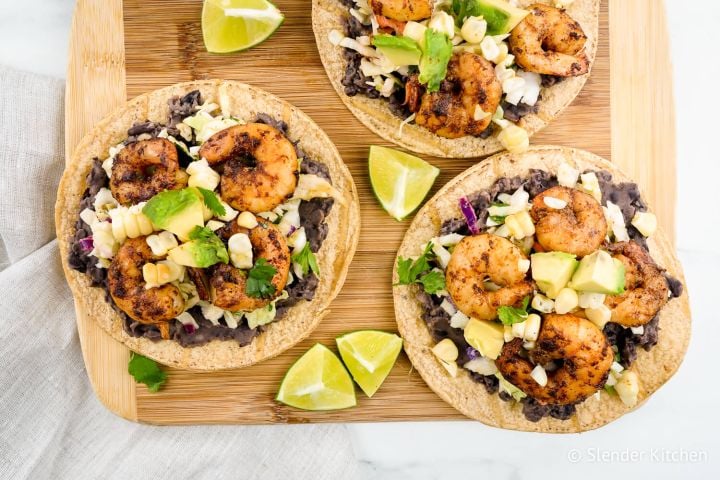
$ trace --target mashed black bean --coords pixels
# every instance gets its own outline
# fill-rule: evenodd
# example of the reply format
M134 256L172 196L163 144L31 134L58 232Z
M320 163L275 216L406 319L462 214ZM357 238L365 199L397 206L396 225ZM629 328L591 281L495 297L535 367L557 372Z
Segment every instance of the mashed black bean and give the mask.
M501 193L511 194L523 185L531 199L548 189L558 184L557 179L552 173L542 170L531 170L528 178L512 177L504 177L497 180L489 189L472 194L467 197L478 216L478 225L482 231L488 230L485 226L488 214L487 209ZM647 250L647 244L644 238L630 223L636 212L647 210L647 206L642 199L637 185L629 182L614 183L611 173L603 171L596 171L602 194L603 203L610 201L618 205L622 212L630 237ZM660 330L659 317L655 316L644 328L642 334L634 334L630 328L626 328L616 323L607 323L603 330L610 344L616 349L620 363L627 369L636 359L638 347L648 351L657 344ZM448 337L457 345L459 352L457 363L461 366L471 359L467 354L469 346L464 338L463 330L450 327L450 316L440 305L444 299L421 291L417 296L423 308L423 318L436 342ZM533 399L527 397L522 400L524 416L530 421L536 422L547 416L562 420L570 418L575 412L575 405L542 405ZM441 227L441 235L456 233L466 236L470 234L464 217L458 217L445 220ZM498 379L493 376L484 376L470 371L471 378L484 386L489 393L498 392ZM683 287L680 281L665 274L672 299L682 295ZM500 398L509 401L512 397L505 392L500 392Z
M89 275L91 286L104 288L106 299L121 317L125 331L133 337L144 337L154 341L162 340L157 326L134 321L115 305L107 288L107 269L98 267L98 259L82 248L80 241L92 235L91 227L78 218L68 259L69 267ZM215 339L237 341L240 346L248 345L262 330L262 326L252 329L243 321L235 328L228 327L223 317L215 325L203 317L200 307L196 306L188 310L198 325L197 329L185 327L179 320L170 321L170 337L184 347L201 346ZM177 133L175 126L188 116L196 113L196 107L202 103L199 91L193 91L182 97L175 97L169 101L170 110L168 126L148 121L134 124L128 131L128 138L124 144L136 141L139 136L145 134L156 137L163 128L168 128L168 133L172 135L171 128ZM299 212L302 226L306 229L307 238L313 252L318 252L328 233L328 227L325 221L333 206L333 199L315 199L301 202ZM276 321L280 320L291 307L302 301L312 301L320 279L311 272L302 279L298 278L286 288L289 297L276 303ZM86 180L88 186L80 202L80 212L86 208L94 209L94 200L100 189L109 187L109 180L100 160L96 158ZM306 174L314 174L332 182L328 166L320 162L307 158L296 142L295 147L302 161L300 172ZM288 123L261 112L255 121L273 126L287 136Z

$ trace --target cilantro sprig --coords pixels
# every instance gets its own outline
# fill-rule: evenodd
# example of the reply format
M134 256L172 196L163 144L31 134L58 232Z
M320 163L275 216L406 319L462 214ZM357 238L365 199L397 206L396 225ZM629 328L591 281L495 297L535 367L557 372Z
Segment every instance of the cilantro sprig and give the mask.
M128 367L128 373L133 376L136 382L145 384L150 392L156 393L167 380L167 374L161 370L158 364L153 360L133 352L132 351Z
M277 292L275 286L272 282L272 279L277 272L276 268L269 264L265 258L259 258L254 265L249 271L245 290L247 295L257 298L269 298Z
M530 299L527 295L523 300L520 308L509 306L502 306L498 307L498 315L500 320L503 325L510 325L523 322L527 319L529 315L527 309Z
M315 255L310 248L310 245L308 241L300 251L292 255L291 260L295 263L299 264L304 275L307 275L310 270L317 276L319 276L319 267Z
M203 197L203 200L208 209L215 215L219 217L226 215L226 209L221 203L216 194L212 191L201 187L197 187Z
M433 245L431 241L425 248L421 256L414 260L410 258L404 259L398 256L397 265L399 280L395 285L408 285L416 283L422 285L424 290L428 293L433 294L445 289L445 279L443 274L439 271L433 270L429 262L433 257L432 249Z

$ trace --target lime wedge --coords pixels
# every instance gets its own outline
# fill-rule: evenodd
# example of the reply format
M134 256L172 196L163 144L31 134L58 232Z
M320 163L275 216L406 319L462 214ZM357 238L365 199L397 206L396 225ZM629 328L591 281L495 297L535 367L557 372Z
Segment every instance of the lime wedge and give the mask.
M293 407L308 410L331 410L347 408L356 405L354 386L351 378L344 366L333 352L323 345L318 343L311 348L290 367L281 384L276 400Z
M402 339L395 334L372 330L364 330L350 333L336 338L337 346L343 361L358 384L368 397L372 397L384 381L395 363L402 347Z
M383 208L395 219L401 220L411 213L420 205L432 186L440 170L420 158L393 149L371 145L369 157L369 171L372 188Z
M260 43L272 35L283 22L284 17L280 10L267 0L205 0L202 12L202 30L204 42L207 50L212 53L226 53L247 49Z

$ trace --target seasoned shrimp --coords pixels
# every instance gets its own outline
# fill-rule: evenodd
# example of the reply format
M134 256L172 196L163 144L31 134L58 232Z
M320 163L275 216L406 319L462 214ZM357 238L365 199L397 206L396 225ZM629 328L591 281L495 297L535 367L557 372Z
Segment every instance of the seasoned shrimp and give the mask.
M461 52L452 56L448 64L447 76L441 85L439 91L421 93L424 88L419 82L415 74L407 81L405 102L411 111L416 112L415 123L438 135L449 138L457 138L469 135L479 135L490 125L492 114L496 111L502 97L502 86L495 74L493 65L481 56L468 52ZM480 117L475 115L484 112ZM478 111L478 106L482 111Z
M221 197L235 209L257 213L269 211L281 204L296 189L299 164L294 146L281 132L269 125L256 123L232 126L213 135L200 148L199 155L207 160L209 164L221 172Z
M589 61L583 49L587 40L586 36L579 23L574 20L565 12L552 6L540 4L534 4L531 11L510 33L509 42L511 53L515 55L516 63L525 70L542 74L566 77L583 75L589 71Z
M176 146L168 140L163 138L154 138L135 142L129 144L118 153L112 165L112 174L110 180L110 189L114 198L123 205L140 203L165 190L183 188L187 182L187 175L179 168L178 155Z
M275 288L275 294L269 298L257 298L246 294L247 272L226 264L220 264L216 265L210 279L210 286L214 305L229 311L251 311L267 305L273 300L280 295L286 284L291 263L289 249L285 239L277 226L262 218L257 217L258 225L249 231L239 226L234 221L220 232L221 237L228 240L234 233L247 233L253 248L254 259L263 258L277 270L271 281Z
M605 384L614 356L606 337L600 329L588 320L571 315L548 314L544 316L536 347L530 351L530 358L535 364L519 354L524 340L517 338L504 345L501 354L495 362L498 369L505 379L542 404L561 405L568 405L580 402L592 395ZM562 365L556 370L547 372L547 384L543 387L532 378L531 373L536 364L545 365L552 361L563 361Z
M519 261L527 259L520 249L507 239L489 234L482 234L463 238L455 247L446 270L446 287L453 301L459 310L470 317L482 320L492 320L497 318L497 307L502 306L518 305L525 297L533 294L533 284L526 280L526 273L520 269ZM495 290L488 289L484 283L488 280L500 287Z
M536 225L536 236L538 243L547 251L558 251L583 256L590 254L599 248L605 239L607 232L607 223L601 205L591 196L578 190L560 186L556 186L548 189L536 196L533 200L530 213ZM558 209L548 206L544 198L556 199L566 202L566 207Z
M157 324L164 339L169 339L169 321L182 313L185 307L185 301L179 289L175 285L168 284L146 289L142 271L143 265L150 262L162 259L154 255L144 236L126 240L113 258L108 271L108 288L111 296L116 305L131 318L136 321L147 324Z
M669 288L662 271L655 263L648 253L637 243L631 241L612 244L608 248L612 255L624 264L625 268L626 291L620 295L606 297L605 303L611 310L611 321L627 327L635 327L644 325L651 321L668 301L669 295Z
M390 19L404 22L411 21L417 21L429 18L432 14L433 10L433 0L368 0L369 5L376 15L386 17Z

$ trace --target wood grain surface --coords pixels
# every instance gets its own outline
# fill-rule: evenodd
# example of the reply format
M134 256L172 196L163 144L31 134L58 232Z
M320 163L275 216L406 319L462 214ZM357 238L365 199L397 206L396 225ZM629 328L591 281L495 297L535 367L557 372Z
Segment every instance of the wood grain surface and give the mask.
M273 398L285 370L310 346L318 341L334 348L334 338L344 332L366 328L396 331L392 302L390 275L396 251L408 222L397 223L381 210L373 196L365 168L369 144L389 145L361 125L339 101L323 70L312 35L309 2L302 0L279 0L275 2L287 17L284 24L268 41L249 51L226 55L210 55L204 50L200 26L201 0L79 0L75 11L68 71L67 122L66 142L70 149L98 118L127 98L180 81L220 77L247 82L284 98L304 110L325 130L338 147L357 184L362 206L362 230L360 244L343 290L331 307L332 312L310 339L272 360L246 369L211 373L199 373L169 369L169 381L161 393L151 394L142 386L135 387L126 371L128 354L125 348L111 339L86 315L78 315L78 326L89 375L99 398L113 411L130 419L155 424L327 422L350 421L441 420L464 418L430 391L402 354L384 385L371 400L358 391L358 406L348 410L320 413L300 411L276 403ZM602 5L599 52L591 77L581 95L553 124L532 139L533 143L551 143L582 148L611 159L638 179L659 215L662 226L674 233L675 156L671 74L667 48L648 48L667 44L664 11L654 0L610 0ZM442 170L434 190L475 161L425 158Z

